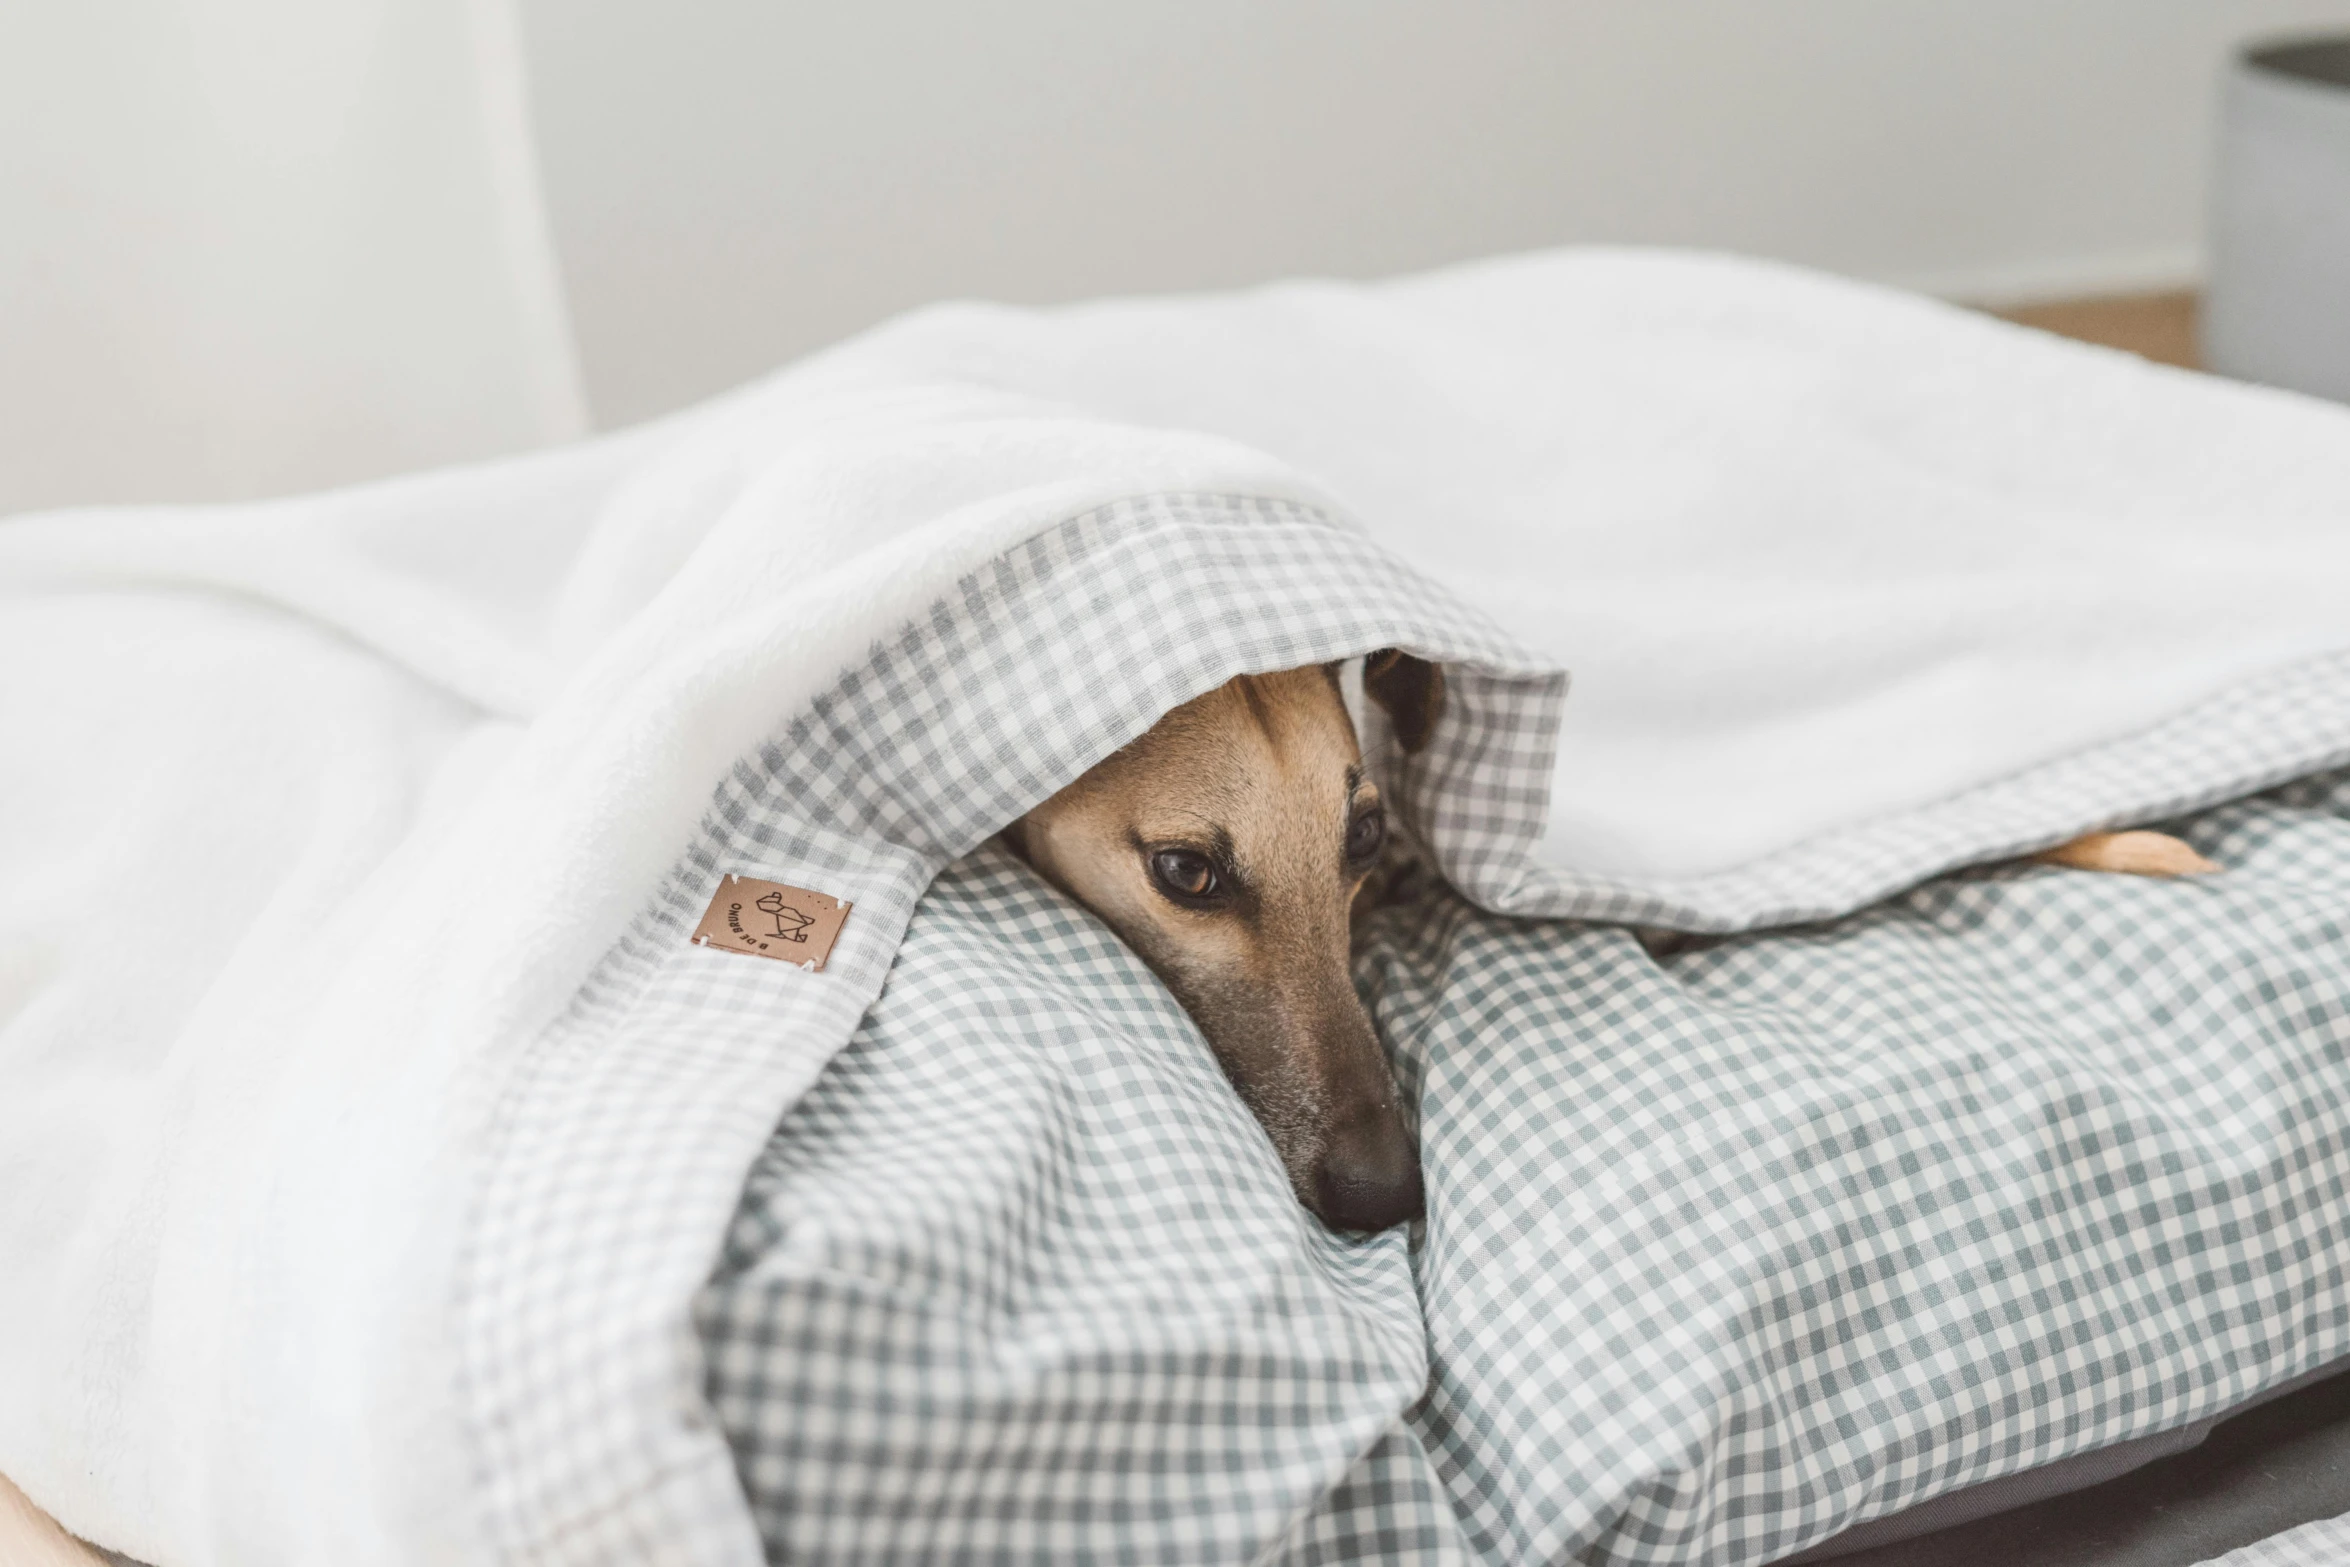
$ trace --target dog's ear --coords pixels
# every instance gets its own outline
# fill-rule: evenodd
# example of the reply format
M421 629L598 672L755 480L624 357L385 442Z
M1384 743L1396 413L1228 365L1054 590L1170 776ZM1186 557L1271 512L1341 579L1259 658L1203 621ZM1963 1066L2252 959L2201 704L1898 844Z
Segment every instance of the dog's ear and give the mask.
M1364 692L1387 713L1402 750L1415 754L1427 744L1441 716L1445 693L1442 667L1393 648L1368 654L1363 665Z

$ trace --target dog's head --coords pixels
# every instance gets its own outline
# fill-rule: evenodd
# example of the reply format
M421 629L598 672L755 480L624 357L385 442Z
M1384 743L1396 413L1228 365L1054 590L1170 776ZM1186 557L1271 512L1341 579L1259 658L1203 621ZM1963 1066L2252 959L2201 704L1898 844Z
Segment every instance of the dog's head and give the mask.
M1243 1098L1268 1131L1301 1200L1335 1228L1377 1230L1419 1216L1424 1205L1418 1162L1393 1080L1350 977L1350 912L1385 843L1386 817L1331 670L1320 667L1236 679L1184 705L1027 816L1010 836L1038 871L1097 912L1157 972L1199 1025ZM1443 692L1439 671L1418 659L1386 652L1366 662L1366 690L1391 712L1400 744L1416 750L1433 726Z

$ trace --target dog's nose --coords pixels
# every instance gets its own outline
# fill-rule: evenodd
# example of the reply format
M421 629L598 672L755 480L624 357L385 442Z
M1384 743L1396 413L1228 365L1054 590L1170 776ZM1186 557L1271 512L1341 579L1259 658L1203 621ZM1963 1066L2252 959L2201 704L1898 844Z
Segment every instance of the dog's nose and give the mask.
M1415 1147L1391 1113L1342 1128L1332 1139L1315 1170L1316 1208L1323 1220L1333 1228L1373 1233L1424 1216L1424 1190Z

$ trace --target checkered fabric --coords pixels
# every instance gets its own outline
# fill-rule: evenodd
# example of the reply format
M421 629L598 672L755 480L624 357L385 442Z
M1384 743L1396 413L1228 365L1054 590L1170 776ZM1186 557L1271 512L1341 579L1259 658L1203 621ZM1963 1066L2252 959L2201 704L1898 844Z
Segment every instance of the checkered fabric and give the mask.
M2206 1416L2350 1351L2350 1066L2350 790L2338 776L2210 812L2179 829L2228 871L2176 883L2012 866L1952 876L1831 926L1693 944L1659 961L1621 929L1499 921L1437 891L1386 914L1361 976L1419 1098L1433 1214L1419 1268L1435 1376L1415 1416L1477 1550L1494 1561L1763 1562L1935 1495Z
M2350 1560L2350 1515L2314 1521L2201 1563L2196 1567L2339 1567Z
M707 1347L712 1404L733 1443L772 1560L1079 1563L1140 1554L1157 1561L1230 1562L1255 1558L1394 1428L1428 1376L1402 1233L1361 1241L1333 1237L1299 1208L1271 1148L1179 1007L1114 936L993 845L944 873L909 928L897 972L854 1038L766 1147L696 1319ZM1450 1525L1439 1487L1424 1484L1412 1526ZM1300 1539L1298 1561L1340 1559Z
M756 1561L762 1548L742 1504L726 1436L711 1422L689 1309L752 1164L779 1119L823 1080L812 1109L841 1102L853 1063L827 1069L882 990L915 905L934 874L1182 701L1241 672L1287 669L1400 645L1461 671L1463 690L1413 776L1390 779L1399 814L1462 885L1506 905L1540 819L1563 678L1356 535L1286 501L1162 495L1108 506L1041 534L971 576L735 768L670 878L558 1022L524 1052L500 1101L458 1275L459 1397L489 1536L512 1562ZM1046 1236L1097 1235L1126 1202L1144 1204L1135 1235L1185 1256L1181 1278L1134 1271L1129 1292L1060 1302L1050 1336L1000 1364L1008 1386L938 1393L917 1372L993 1321L895 1323L859 1284L768 1327L766 1365L808 1350L876 1379L831 1391L833 1418L816 1421L786 1369L752 1403L784 1408L874 1488L829 1496L801 1516L844 1550L945 1535L872 1533L865 1506L900 1494L915 1470L938 1481L928 1448L893 1448L901 1397L942 1398L976 1429L1016 1430L1026 1392L1061 1400L1058 1432L1030 1425L1026 1454L957 1470L970 1535L1009 1557L1143 1521L1219 1560L1234 1540L1269 1538L1377 1442L1425 1377L1399 1243L1335 1249L1231 1160L1260 1136L1232 1105L1212 1131L1171 1108L1229 1092L1205 1078L1166 1088L1164 1144L1057 1229L1007 1199L995 1213L1044 1226L881 1289L879 1297L1056 1263ZM1191 1251L1225 1244L1231 1198L1167 1183L1214 1164L1262 1221L1278 1214L1287 1246L1230 1251L1219 1302L1193 1322L1187 1348L1105 1338L1074 1382L1044 1375L1090 1308L1183 1298L1202 1273ZM812 888L855 905L822 973L689 944L686 936L727 872ZM1088 1424L1100 1399L1130 1397L1127 1495L1098 1517L1099 1492L1055 1481L1112 1429ZM1114 1144L1147 1148L1149 1114L1118 1098L1136 1086L1105 1056L1093 1092L1116 1104ZM1105 1001L1125 1026L1185 1027L1153 989L1143 1000ZM995 1489L1026 1471L1067 1510L1019 1513ZM933 1122L934 1160L896 1178L962 1180ZM940 1002L951 1020L996 1015L969 986ZM714 1340L721 1389L759 1357ZM1018 1095L949 1105L951 1116L1004 1111ZM1291 1374L1301 1347L1318 1357L1314 1377ZM1197 1453L1170 1455L1178 1430Z
M1419 1111L1432 1214L1419 1245L1335 1240L1296 1212L1279 1169L1183 1013L1089 915L993 848L951 867L920 906L881 1001L768 1143L696 1314L716 1409L772 1560L1764 1563L1943 1493L2209 1416L2350 1351L2350 779L2332 776L2210 811L2178 828L2227 871L2176 883L2015 866L1958 874L1826 927L1691 941L1659 958L1624 929L1493 916L1425 877L1374 918L1357 974Z

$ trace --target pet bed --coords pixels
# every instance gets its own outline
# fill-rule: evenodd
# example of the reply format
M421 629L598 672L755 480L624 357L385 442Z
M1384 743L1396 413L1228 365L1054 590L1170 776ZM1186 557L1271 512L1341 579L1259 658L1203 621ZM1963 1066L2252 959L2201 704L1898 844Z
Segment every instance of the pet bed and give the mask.
M918 316L680 419L562 453L263 507L62 514L0 528L8 712L9 1024L0 1063L0 1468L75 1531L147 1561L751 1562L762 1558L1771 1561L1944 1494L2194 1423L2350 1354L2345 1219L2342 763L2350 760L2350 416L2305 401L2158 371L1896 296L1748 263L1608 252L1537 257L1418 281L1030 314L965 307ZM1333 1238L1308 1218L1185 1018L1103 930L988 843L993 832L1185 697L1230 677L1398 646L1446 664L1449 703L1425 751L1365 738L1423 870L1374 921L1359 974L1419 1106L1433 1215L1424 1237ZM2224 873L2175 885L1983 866L2102 825L2177 817ZM744 876L850 907L820 970L695 942Z

